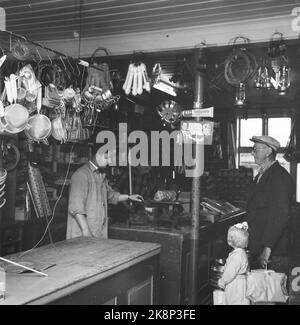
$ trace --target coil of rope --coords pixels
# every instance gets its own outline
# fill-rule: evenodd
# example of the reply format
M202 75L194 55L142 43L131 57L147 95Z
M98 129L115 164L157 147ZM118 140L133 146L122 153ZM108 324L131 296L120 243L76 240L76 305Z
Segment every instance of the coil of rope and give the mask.
M253 77L256 71L257 67L257 63L255 57L242 46L238 47L237 48L236 41L241 38L245 41L245 42L249 40L240 36L235 38L234 43L234 49L225 60L224 69L224 77L228 83L235 86L245 82Z

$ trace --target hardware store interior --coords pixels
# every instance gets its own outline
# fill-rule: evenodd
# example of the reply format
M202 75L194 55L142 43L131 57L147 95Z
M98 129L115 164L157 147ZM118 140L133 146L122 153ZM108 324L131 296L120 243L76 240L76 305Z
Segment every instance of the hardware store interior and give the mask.
M119 0L103 1L81 0L52 1L38 0L0 1L0 304L194 305L239 304L300 304L300 290L294 270L300 264L300 116L300 51L298 18L300 1L251 1L225 0L221 1L163 0ZM277 289L272 297L261 284L261 295L251 289L251 282L267 275ZM228 275L232 259L244 258L246 270ZM231 229L247 237L247 244L238 246L230 236Z

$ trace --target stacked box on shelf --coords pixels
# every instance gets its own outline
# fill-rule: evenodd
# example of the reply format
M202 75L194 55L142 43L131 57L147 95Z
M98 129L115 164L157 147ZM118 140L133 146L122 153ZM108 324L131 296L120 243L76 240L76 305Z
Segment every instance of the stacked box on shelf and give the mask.
M216 185L217 183L216 189L217 195L220 199L224 199L228 201L235 202L239 201L244 202L247 200L247 196L248 188L251 183L253 179L253 170L243 167L238 169L233 169L219 170L216 179Z

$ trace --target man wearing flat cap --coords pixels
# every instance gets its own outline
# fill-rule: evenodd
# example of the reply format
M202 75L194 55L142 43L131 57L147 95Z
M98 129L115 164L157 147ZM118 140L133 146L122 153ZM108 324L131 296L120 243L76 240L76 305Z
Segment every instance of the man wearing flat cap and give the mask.
M288 273L288 256L289 234L289 223L291 203L293 195L294 189L293 181L289 173L280 165L276 159L277 152L280 147L280 143L275 139L269 136L254 136L250 139L254 144L252 151L256 164L259 166L259 171L253 182L249 192L247 207L247 219L249 226L249 247L251 255L252 268L263 268L267 267L278 272Z

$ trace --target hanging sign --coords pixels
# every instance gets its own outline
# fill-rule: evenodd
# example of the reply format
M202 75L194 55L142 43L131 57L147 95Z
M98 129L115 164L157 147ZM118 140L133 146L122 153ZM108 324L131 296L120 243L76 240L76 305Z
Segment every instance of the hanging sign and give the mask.
M214 122L210 121L181 121L181 131L183 138L183 142L186 143L191 143L191 141L200 144L209 145L213 144L212 143L214 128Z
M0 30L1 30L5 31L6 29L6 18L5 9L1 7L0 8Z
M214 107L208 107L210 108L198 109L185 110L181 112L182 117L203 117L201 118L208 117L213 118L214 116Z

